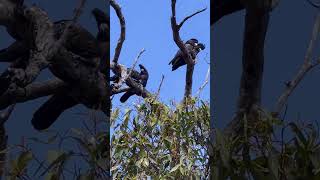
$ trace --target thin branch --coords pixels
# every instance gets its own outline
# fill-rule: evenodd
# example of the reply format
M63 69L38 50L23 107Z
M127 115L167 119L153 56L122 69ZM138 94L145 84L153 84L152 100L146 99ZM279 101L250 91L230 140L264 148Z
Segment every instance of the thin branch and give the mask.
M128 86L133 90L137 93L135 94L142 94L140 95L144 98L150 96L151 94L150 92L138 83L134 81L130 76L129 78L127 78L125 82L127 86ZM124 65L120 64L116 64L112 62L110 62L110 68L115 75L121 76L121 74L127 74L127 69ZM111 95L113 95L112 92ZM115 91L117 90L112 90Z
M207 72L204 83L203 84L199 89L197 93L197 96L200 96L200 94L206 86L208 84L210 76L210 67L209 65Z
M117 87L121 87L122 84L127 81L127 79L131 77L132 72L135 71L134 69L137 63L141 56L145 51L143 48L139 53L137 57L135 59L132 67L129 71L128 73L128 69L123 66L124 65L118 65L117 63L117 69L121 69L120 73L115 72L115 74L116 74L120 77L121 77L119 81L115 86Z
M4 109L13 104L21 102L24 102L42 97L48 96L53 94L59 91L67 88L67 84L62 81L58 79L54 79L46 82L38 83L33 83L29 85L24 88L18 88L11 92L11 91L7 92L1 96L0 97L0 109Z
M155 99L158 99L160 92L164 79L164 75L162 75L160 83L156 94Z
M126 28L125 21L124 17L121 11L121 7L113 0L110 0L110 4L114 9L119 19L121 28L121 31L117 46L116 47L114 56L113 61L113 62L117 64L118 62L119 57L121 52L122 46L125 39Z
M1 112L0 117L0 125L3 125L9 118L15 107L15 104L11 105L5 110L6 111Z
M135 59L133 65L130 70L128 74L127 72L127 75L125 79L125 80L129 77L131 77L132 72L133 72L136 65L141 56L145 51L145 49L142 49L139 53L137 57Z
M193 74L195 62L192 58L187 49L180 36L179 31L186 20L187 20L195 15L200 13L206 10L206 8L197 12L192 15L185 18L184 19L179 25L177 25L176 14L176 0L172 0L171 3L171 9L172 13L171 20L171 25L173 34L173 38L175 42L182 52L185 60L187 64L186 79L185 90L184 97L186 98L191 96L192 92Z
M317 3L311 1L313 0L306 0L309 4L318 9L320 8L320 3L319 2Z
M205 11L207 8L206 6L206 8L199 10L196 12L184 18L182 22L178 25L179 30L187 20L200 13Z
M180 49L183 52L184 58L185 59L187 64L193 65L195 63L192 59L189 53L182 40L181 39L179 32L179 26L177 25L176 14L176 0L172 0L171 3L171 9L172 13L171 20L171 25L173 33L173 38L176 44Z
M278 100L275 106L275 115L279 115L281 112L289 97L293 92L294 90L306 75L312 68L318 65L320 61L318 60L317 62L313 63L311 61L313 50L320 31L320 13L319 13L316 18L312 33L312 35L305 57L303 64L301 66L299 71L287 85L284 91L278 99Z
M80 16L82 12L86 2L86 0L80 0L79 5L75 8L73 17L71 22L68 23L62 34L60 38L54 45L55 49L56 47L55 52L57 52L59 48L59 47L63 46L61 45L66 41L68 34L69 30L69 26L70 27L75 23L76 23Z

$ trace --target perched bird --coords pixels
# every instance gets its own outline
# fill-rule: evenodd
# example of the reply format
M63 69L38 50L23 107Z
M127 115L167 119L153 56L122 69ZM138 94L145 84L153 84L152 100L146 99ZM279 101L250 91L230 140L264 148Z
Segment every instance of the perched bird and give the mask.
M97 22L98 30L98 32L97 37L98 41L103 42L110 41L109 30L109 19L106 13L97 8L96 8L92 10L92 14L93 14Z
M96 8L92 10L92 14L93 14L96 20L98 29L98 32L96 37L99 42L99 44L101 51L102 55L101 56L101 61L99 67L99 68L101 72L106 73L108 72L108 65L107 63L109 55L110 49L109 51L110 37L109 33L110 31L109 19L106 13L97 8Z
M137 76L135 77L134 75L130 76L134 79L133 80L140 84L144 87L146 87L149 76L149 74L147 70L143 65L139 64L140 70L139 76ZM121 102L123 103L127 101L131 96L136 94L138 95L140 95L136 93L134 89L132 89L123 94L121 98L120 99Z
M67 95L63 93L59 93L54 95L47 101L34 113L32 121L31 120L33 127L37 130L43 130L49 128L57 119L64 111L78 104L72 97Z
M195 59L197 54L202 50L205 48L204 44L200 43L201 44L198 44L198 40L193 38L185 42L185 45L193 60L194 59ZM172 64L172 71L173 71L186 64L186 62L183 57L183 52L179 49L175 56L174 57L169 63L169 65Z
M78 24L73 24L69 27L68 31L69 31L64 44L63 44L65 48L73 53L89 60L93 58L100 57L101 53L97 39L88 31L84 28ZM69 20L59 20L61 21L54 22L54 34L56 39L59 39L64 32L66 27L69 22L72 22Z

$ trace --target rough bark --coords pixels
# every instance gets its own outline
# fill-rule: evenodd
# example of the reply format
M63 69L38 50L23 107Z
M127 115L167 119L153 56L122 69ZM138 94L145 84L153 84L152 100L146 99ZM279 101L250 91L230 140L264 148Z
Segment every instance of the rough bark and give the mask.
M261 100L261 95L263 74L264 56L264 43L268 25L269 19L269 12L262 9L256 9L251 7L246 9L245 26L244 38L243 47L242 68L242 72L240 84L240 91L239 96L236 116L234 120L230 123L224 131L227 135L236 136L241 128L241 123L239 122L243 119L244 115L248 115L249 119L253 120L254 116L250 117L259 109L256 108L260 106Z

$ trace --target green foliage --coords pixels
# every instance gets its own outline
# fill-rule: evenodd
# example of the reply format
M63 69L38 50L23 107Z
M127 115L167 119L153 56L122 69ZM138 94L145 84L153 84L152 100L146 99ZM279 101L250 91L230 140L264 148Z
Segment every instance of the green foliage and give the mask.
M312 123L305 126L292 122L286 124L282 121L263 112L264 114L263 118L258 120L256 125L248 128L251 133L246 143L244 137L239 135L237 138L229 139L223 135L223 133L216 129L215 132L215 141L213 147L213 157L211 167L211 173L212 179L223 180L227 179L236 180L246 179L263 180L280 180L284 179L297 180L316 180L320 179L320 155L319 132ZM248 145L250 149L250 158L248 162L243 155L243 147ZM276 135L276 130L279 131L279 135Z
M35 154L33 153L31 148L29 148L23 144L11 147L9 152L15 149L24 149L14 155L16 158L11 160L6 174L6 179L16 180L17 179L34 179L57 180L61 179L67 174L75 179L82 180L108 179L109 175L110 160L109 129L106 128L108 123L108 119L104 119L99 122L90 122L94 125L91 127L84 121L84 129L72 129L66 133L61 134L60 132L45 131L43 133L47 134L47 139L42 139L33 137L28 139L36 145L52 146L59 147L59 149L53 150L48 150L46 159L44 156L40 158ZM63 143L68 140L68 146ZM66 150L72 148L71 150Z
M197 99L189 99L187 103L166 105L152 98L145 99L143 103L134 106L134 108L128 109L122 113L119 109L115 109L112 115L111 124L114 128L114 132L112 138L112 166L111 171L114 179L143 179L147 177L152 177L152 179L182 179L194 177L194 179L205 178L208 172L207 167L208 158L207 151L207 146L209 134L210 111L208 102L204 102Z

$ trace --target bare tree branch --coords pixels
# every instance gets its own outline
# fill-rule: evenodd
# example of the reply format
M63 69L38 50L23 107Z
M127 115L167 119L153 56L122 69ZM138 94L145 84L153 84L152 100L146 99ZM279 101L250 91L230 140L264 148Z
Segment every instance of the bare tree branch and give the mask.
M305 57L304 61L296 75L293 78L286 86L285 90L284 91L278 99L278 100L275 106L274 115L279 115L281 112L287 101L289 97L293 92L294 90L306 75L312 68L319 64L319 59L317 62L313 63L311 59L312 57L314 47L320 31L320 13L319 13L316 18L308 48Z
M15 103L14 105L9 106L6 110L0 113L0 152L1 150L0 157L0 180L2 176L3 178L4 172L4 167L6 163L6 154L8 135L7 137L5 126L4 128L5 123L9 118L13 111L15 107Z
M320 2L316 3L311 0L306 0L308 3L314 7L319 9L320 7L320 3L318 3Z
M158 98L160 94L160 92L164 79L164 75L162 75L160 83L156 94L155 99L159 99Z
M137 94L142 94L140 95L144 98L151 96L151 93L145 88L140 84L136 82L130 77L128 78L127 78L125 82L127 86L129 86L131 90L133 89L136 93ZM124 65L118 64L116 64L112 62L110 64L110 68L116 75L123 74L127 74L128 68L127 69ZM118 90L112 90L111 95L118 94L117 91Z
M142 49L139 53L137 57L136 57L132 66L130 70L127 74L125 78L125 80L130 77L131 77L132 72L133 72L136 65L141 56L145 51L145 49Z
M178 25L179 31L180 29L187 20L200 13L205 11L207 8L207 7L201 10L198 10L198 11L184 18L182 22Z
M113 61L114 63L118 63L118 61L121 51L123 43L125 39L126 28L125 21L124 17L122 13L121 8L116 2L115 0L110 0L110 4L114 9L120 21L121 32L120 35L117 46L116 47L114 56Z
M198 11L190 16L186 17L179 25L177 24L176 15L176 0L172 0L171 3L171 10L172 14L171 19L171 25L173 34L173 38L175 42L180 49L183 53L184 59L185 60L187 64L186 79L185 91L184 96L185 98L190 97L191 97L192 93L193 74L195 62L192 58L180 37L179 31L186 20L187 20L195 15L200 13L206 10L206 8L202 10Z
M18 88L14 90L16 91L10 91L0 96L0 109L4 109L13 104L17 103L24 102L42 97L48 96L53 94L66 88L67 88L67 84L62 81L58 79L54 79L46 82L40 83L36 83L36 82L29 85L24 88Z
M4 111L0 113L0 125L3 126L4 124L9 118L15 107L15 104L11 105Z
M203 82L203 86L202 84L197 93L197 96L200 96L200 94L208 83L209 83L210 73L210 67L209 65L207 72L204 83Z

